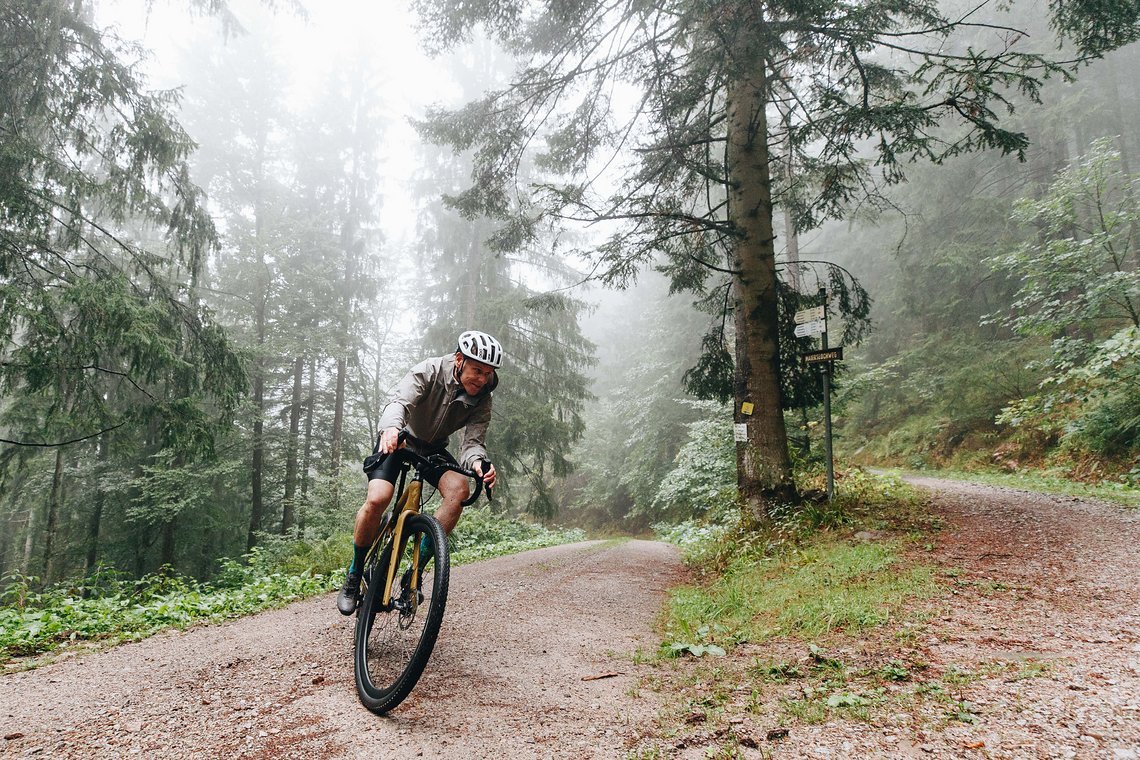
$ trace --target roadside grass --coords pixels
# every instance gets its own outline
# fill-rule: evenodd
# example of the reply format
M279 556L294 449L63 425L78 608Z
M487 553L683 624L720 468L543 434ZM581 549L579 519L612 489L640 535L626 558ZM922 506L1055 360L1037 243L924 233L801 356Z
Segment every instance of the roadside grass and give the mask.
M775 637L820 638L835 632L851 633L882 624L899 614L909 600L928 597L937 591L932 568L903 559L918 538L939 526L925 511L919 493L896 478L875 476L855 470L838 477L836 497L832 502L809 503L801 507L779 509L767 525L730 525L716 533L701 525L690 530L697 540L677 540L686 550L686 561L694 570L699 583L676 588L669 599L664 627L665 639L724 647L746 642L761 642ZM687 650L669 644L662 652L679 654Z
M680 587L671 595L665 637L729 645L744 642L761 642L777 636L790 636L813 641L835 632L854 633L868 627L882 625L898 614L908 600L929 596L934 589L932 568L908 565L901 560L902 541L893 540L876 543L849 543L840 538L826 535L809 540L797 548L766 559L746 558L734 562L726 574L709 585Z
M662 644L655 659L638 652L637 659L653 664L654 677L639 689L657 691L665 700L659 735L642 741L633 757L651 757L655 749L703 748L710 757L744 747L770 751L795 728L849 720L878 725L904 717L908 724L934 729L980 721L980 709L969 700L970 685L981 679L1018 680L1048 676L1049 663L995 660L968 670L932 668L924 659L923 643L939 597L954 590L955 573L928 565L939 522L930 515L921 493L893 477L850 471L838 478L836 500L779 513L769 524L748 529L731 525L704 533L684 551L697 582L674 589L661 619Z
M6 671L35 667L64 652L91 650L148 637L160 631L228 620L284 606L291 602L339 588L350 557L351 535L347 533L317 540L307 540L272 537L240 560L222 559L219 572L207 583L170 572L150 574L136 581L106 567L87 578L42 589L36 578L16 575L3 579L0 601L0 663ZM558 531L492 514L487 508L468 508L452 537L452 563L458 565L539 548L584 540L586 535L580 530Z

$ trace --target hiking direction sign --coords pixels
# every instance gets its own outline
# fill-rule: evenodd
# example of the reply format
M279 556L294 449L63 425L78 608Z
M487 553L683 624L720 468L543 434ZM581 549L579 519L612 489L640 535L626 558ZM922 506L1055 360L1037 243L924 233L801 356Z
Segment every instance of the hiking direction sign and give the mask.
M818 321L823 321L825 318L825 307L821 305L795 312L794 316L794 320L797 325Z
M839 346L812 351L804 352L802 356L806 364L829 362L843 359L843 346Z
M813 337L824 334L826 330L826 307L821 305L795 312L794 319L796 326L793 333L797 337Z
M826 322L821 319L797 324L794 330L795 337L812 337L826 333Z

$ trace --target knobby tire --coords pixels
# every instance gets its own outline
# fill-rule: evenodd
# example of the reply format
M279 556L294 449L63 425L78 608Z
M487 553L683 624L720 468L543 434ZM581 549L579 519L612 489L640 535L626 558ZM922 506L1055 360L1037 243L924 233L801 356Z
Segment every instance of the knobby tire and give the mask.
M354 665L357 692L362 703L373 712L383 714L398 706L410 693L423 673L438 636L446 604L449 580L449 560L445 532L436 519L429 515L413 515L405 521L403 546L399 547L399 560L394 574L392 599L385 609L383 603L383 586L390 559L391 545L384 547L366 567L365 575L367 587L358 610L355 630ZM423 570L421 591L424 599L417 602L402 588L401 578L412 563L413 549L426 535L435 555Z

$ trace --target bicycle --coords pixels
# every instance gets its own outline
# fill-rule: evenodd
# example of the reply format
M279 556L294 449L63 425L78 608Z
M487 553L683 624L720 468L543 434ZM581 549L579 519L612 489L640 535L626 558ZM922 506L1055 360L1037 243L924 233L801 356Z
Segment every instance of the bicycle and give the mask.
M364 469L368 473L389 456L400 456L400 472L391 508L382 516L380 533L367 554L362 575L361 600L357 607L354 640L354 667L357 692L362 704L374 713L383 714L398 706L410 693L421 676L436 642L445 610L449 582L450 560L445 531L434 516L421 512L424 501L422 497L423 469L432 467L448 469L475 480L475 490L462 504L467 507L479 497L484 484L481 476L437 455L425 456L407 448L399 448L390 455L374 454L365 460ZM422 443L403 430L398 442ZM409 469L416 472L405 488Z

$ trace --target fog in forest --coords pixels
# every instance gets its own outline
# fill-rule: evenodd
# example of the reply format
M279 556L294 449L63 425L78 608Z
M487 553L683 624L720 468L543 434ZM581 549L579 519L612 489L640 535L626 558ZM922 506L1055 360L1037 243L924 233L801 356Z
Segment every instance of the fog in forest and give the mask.
M381 412L395 383L420 359L452 353L463 329L492 333L506 349L487 445L503 479L493 509L526 520L608 534L650 535L655 525L716 519L822 486L823 450L822 364L804 364L802 354L821 348L820 334L796 334L795 314L826 304L828 345L844 347L831 381L836 470L873 466L1037 469L1134 488L1140 476L1140 216L1134 176L1140 161L1140 48L1133 42L1076 66L1077 43L1061 46L1028 4L983 13L1006 28L1031 30L1031 49L1068 63L1010 62L1008 78L967 80L964 52L939 101L889 100L891 72L916 70L935 37L919 37L893 50L869 41L843 73L804 39L788 43L769 68L766 155L747 161L767 167L772 223L768 239L732 215L755 189L739 175L725 91L649 70L640 57L605 82L536 74L541 62L629 44L646 30L627 19L593 48L558 41L578 21L529 16L466 28L452 3L233 3L219 14L210 4L109 1L58 5L33 25L32 3L5 3L5 50L32 50L5 84L4 171L26 183L4 191L4 368L0 431L0 572L56 582L107 567L138 577L167 566L191 577L214 577L221 559L302 544L342 561ZM718 87L735 74L694 37L670 51ZM945 43L945 50L1028 45L979 23ZM760 483L745 451L762 439L779 451L780 479ZM774 251L776 279L761 288L764 263L749 264L737 244L746 237ZM49 195L49 211L28 210Z

